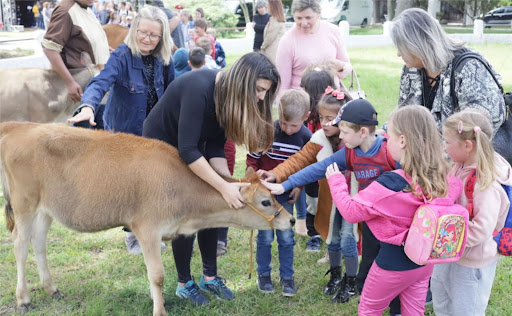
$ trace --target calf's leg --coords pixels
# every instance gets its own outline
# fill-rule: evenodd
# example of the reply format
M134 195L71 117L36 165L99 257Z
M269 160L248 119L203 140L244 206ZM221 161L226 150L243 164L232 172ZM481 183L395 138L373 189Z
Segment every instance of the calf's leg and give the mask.
M12 234L14 246L14 251L17 267L17 284L16 291L17 305L21 313L22 312L26 312L30 306L30 300L27 287L25 267L30 243L32 221L33 217L30 215L25 215L21 216L15 213L15 227Z
M164 273L161 255L161 245L160 247L161 237L158 233L158 229L154 227L142 227L136 228L132 227L132 230L135 234L141 246L147 270L154 307L153 314L155 316L163 316L167 314L164 307L164 301L162 293L164 278Z
M47 234L52 222L52 218L42 211L39 211L36 216L32 224L32 244L36 259L41 283L42 286L48 295L55 298L60 298L60 294L57 288L54 284L48 267L47 258Z

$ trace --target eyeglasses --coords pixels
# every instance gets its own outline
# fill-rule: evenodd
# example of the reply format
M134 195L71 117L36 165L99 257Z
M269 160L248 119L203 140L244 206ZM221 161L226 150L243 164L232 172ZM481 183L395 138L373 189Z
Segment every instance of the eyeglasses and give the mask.
M149 36L150 41L153 42L158 41L161 37L160 35L152 34L145 31L137 30L137 32L138 36L142 39L144 39Z

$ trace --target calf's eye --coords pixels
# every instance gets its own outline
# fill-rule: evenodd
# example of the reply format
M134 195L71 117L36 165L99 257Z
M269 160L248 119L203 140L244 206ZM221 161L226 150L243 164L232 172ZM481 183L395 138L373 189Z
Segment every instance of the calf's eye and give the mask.
M261 202L262 205L266 207L271 206L271 204L270 200L265 200Z

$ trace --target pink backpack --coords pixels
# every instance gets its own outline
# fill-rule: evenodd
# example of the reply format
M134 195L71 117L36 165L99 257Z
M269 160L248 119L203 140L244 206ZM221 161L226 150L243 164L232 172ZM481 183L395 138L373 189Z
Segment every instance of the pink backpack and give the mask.
M404 251L410 260L419 265L455 262L459 260L464 250L468 226L469 218L468 211L463 206L454 203L462 191L462 183L460 181L450 184L448 196L444 198L438 198L428 201L422 193L425 204L419 206L415 213L412 223L405 241ZM410 183L410 182L404 175L402 170L397 171L400 175Z

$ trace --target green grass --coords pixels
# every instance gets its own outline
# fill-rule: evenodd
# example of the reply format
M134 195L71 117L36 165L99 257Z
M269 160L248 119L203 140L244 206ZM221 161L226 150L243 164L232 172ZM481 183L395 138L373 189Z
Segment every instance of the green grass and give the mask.
M49 264L55 282L64 296L61 300L52 300L39 288L30 293L33 307L27 315L149 315L152 311L152 302L149 295L149 285L142 256L131 256L126 252L124 244L124 233L118 228L95 234L79 234L54 223L49 234L48 250ZM328 279L323 275L329 267L315 263L324 253L313 254L305 252L306 237L296 236L295 259L295 276L298 292L294 298L286 298L281 295L281 288L278 284L278 260L276 246L273 247L273 278L277 291L271 295L264 295L257 290L254 268L252 280L247 278L249 271L249 232L230 228L228 253L218 260L219 274L227 279L227 285L236 293L236 299L228 303L213 299L207 307L195 308L177 298L174 294L177 280L174 262L170 249L163 252L163 261L165 269L164 295L168 315L357 315L357 300L351 300L348 304L333 305L321 291ZM393 47L377 48L351 49L349 54L368 98L377 107L380 122L385 121L396 104L400 72L403 63ZM11 238L5 227L3 208L0 212L0 291L0 315L16 315L16 269ZM488 308L487 315L508 315L512 309L512 258L502 257L498 264L498 268ZM509 49L507 45L494 44L474 46L489 59L497 71L504 75L506 91L512 91L512 65L507 61ZM35 259L31 250L27 262L27 277L30 289L39 283ZM235 177L242 177L245 165L245 150L238 147L235 173ZM191 268L193 274L197 280L202 272L199 251L196 245ZM232 64L239 55L228 55L228 64ZM432 307L428 307L425 315L433 315ZM0 207L5 202L0 196Z

